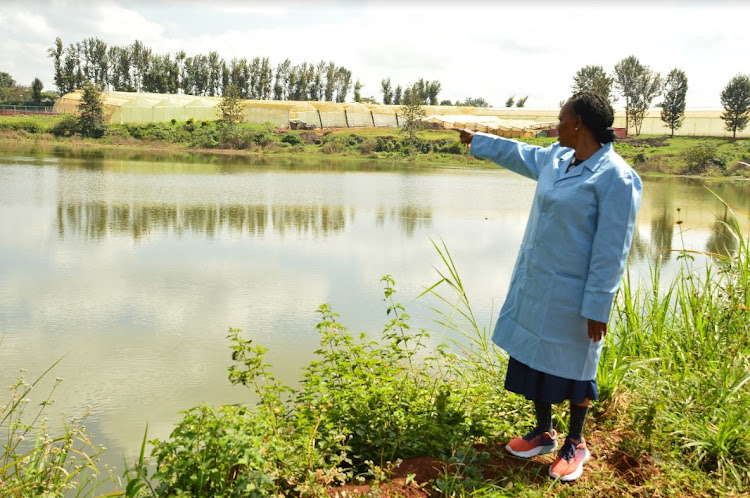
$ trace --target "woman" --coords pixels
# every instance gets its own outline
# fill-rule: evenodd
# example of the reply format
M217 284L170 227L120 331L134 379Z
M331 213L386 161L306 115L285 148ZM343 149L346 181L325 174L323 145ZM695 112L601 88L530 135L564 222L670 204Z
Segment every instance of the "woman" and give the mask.
M572 96L561 108L557 129L559 142L544 148L482 133L459 130L461 143L470 144L472 156L489 159L508 169L537 181L535 196L508 294L493 334L493 341L510 354L505 388L534 402L537 426L525 436L512 439L505 448L512 454L526 458L555 451L558 436L552 426L552 404L570 400L569 432L549 472L550 476L566 481L578 479L590 454L582 434L590 401L598 399L596 372L612 303L621 280L631 243L635 220L641 198L642 184L637 174L613 149L613 111L607 100L592 92L581 92Z

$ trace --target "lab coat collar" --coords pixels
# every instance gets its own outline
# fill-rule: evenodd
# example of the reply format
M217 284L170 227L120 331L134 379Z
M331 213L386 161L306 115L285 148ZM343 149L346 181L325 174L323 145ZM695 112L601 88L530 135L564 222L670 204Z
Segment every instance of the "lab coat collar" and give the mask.
M573 149L569 149L559 158L558 167L558 180L574 177L582 174L583 168L579 168L577 167L566 173L565 170L575 157L575 152ZM610 143L605 144L590 157L580 164L592 172L597 170L605 157L607 157L612 149L612 144Z

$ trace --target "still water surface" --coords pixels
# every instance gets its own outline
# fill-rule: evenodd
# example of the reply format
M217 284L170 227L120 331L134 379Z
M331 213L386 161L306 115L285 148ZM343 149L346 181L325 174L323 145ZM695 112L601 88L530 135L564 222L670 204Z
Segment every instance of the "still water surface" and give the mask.
M378 332L386 320L380 277L390 273L396 280L399 298L413 317L413 325L428 328L441 340L427 301L413 299L436 280L440 260L429 239L444 240L453 255L481 323L491 328L505 294L532 198L535 183L500 169L433 168L375 163L198 158L102 156L0 151L0 384L9 385L22 367L38 375L61 356L65 357L51 375L66 379L56 394L55 409L73 416L91 405L90 432L109 449L106 460L121 467L122 455L135 456L147 422L150 437L167 437L181 411L202 402L214 404L243 402L250 399L241 388L229 386L225 372L230 363L226 334L229 327L243 328L254 341L269 348L268 359L282 380L292 383L316 346L316 308L329 302L350 330ZM644 178L644 196L630 266L635 275L648 275L649 264L663 264L667 275L679 266L673 248L725 253L737 247L721 223L727 218L724 207L701 181ZM710 183L710 187L730 203L750 212L750 184ZM31 401L42 401L43 385ZM707 264L706 258L697 257L694 267Z

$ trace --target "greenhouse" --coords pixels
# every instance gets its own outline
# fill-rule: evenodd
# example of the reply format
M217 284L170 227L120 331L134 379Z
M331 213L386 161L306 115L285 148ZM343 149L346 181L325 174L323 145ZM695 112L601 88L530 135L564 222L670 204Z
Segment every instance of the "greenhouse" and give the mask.
M311 101L241 100L243 121L252 124L270 124L277 128L307 129L320 128L374 127L397 127L403 125L400 105L389 105ZM222 97L124 92L102 92L106 121L114 124L184 121L191 118L197 121L219 119L221 115L219 107ZM542 110L523 108L482 108L455 106L425 106L426 121L436 127L460 127L510 137L531 137L546 133L556 127L559 109ZM675 131L675 135L702 136L731 136L731 132L726 131L720 110L687 110L681 128ZM657 110L646 112L640 132L647 135L665 135L670 133ZM76 113L83 93L79 90L65 95L57 100L52 110L56 113ZM625 128L625 113L620 109L615 116L614 128ZM750 128L737 133L737 137L750 137Z

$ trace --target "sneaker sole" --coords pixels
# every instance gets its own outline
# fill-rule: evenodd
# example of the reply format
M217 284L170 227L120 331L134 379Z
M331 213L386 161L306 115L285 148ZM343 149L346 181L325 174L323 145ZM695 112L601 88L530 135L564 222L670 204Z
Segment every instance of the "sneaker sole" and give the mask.
M530 450L524 451L515 451L508 445L505 446L506 451L511 454L518 457L525 458L530 458L535 456L552 452L557 448L557 443L555 440L555 444L543 446L538 446Z
M549 476L555 479L559 479L564 482L572 481L578 479L582 475L583 469L583 464L588 461L590 457L590 453L588 448L584 457L575 471L570 474L564 476L560 476L552 472L552 468L551 465L548 472Z

